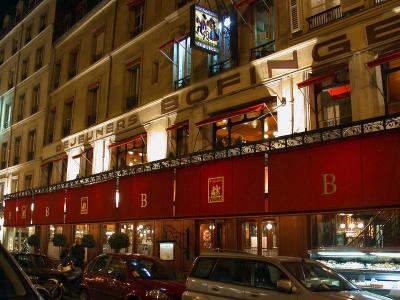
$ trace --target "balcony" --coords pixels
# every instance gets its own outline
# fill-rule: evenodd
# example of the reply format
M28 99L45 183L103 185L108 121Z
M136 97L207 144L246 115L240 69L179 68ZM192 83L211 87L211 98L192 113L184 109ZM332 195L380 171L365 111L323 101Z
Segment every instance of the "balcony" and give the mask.
M251 61L257 59L267 56L275 52L275 41L273 40L271 41L266 43L250 49L250 59Z
M18 165L19 163L19 157L14 157L13 165Z
M28 152L27 157L27 161L30 161L34 159L34 152L32 151L33 152Z
M213 76L228 70L234 66L234 62L233 59L228 59L217 63L210 66L209 67L209 76Z
M190 75L185 77L184 77L175 81L174 83L175 87L175 90L178 90L187 86L190 85L191 80L191 76Z
M87 126L90 126L96 123L96 114L90 114L92 115L88 115L87 118Z
M339 5L325 11L310 17L306 19L309 25L309 29L312 30L326 25L334 21L341 19L343 16L340 5Z
M143 25L139 25L141 26L138 26L134 29L131 31L130 32L130 37L133 38L140 34L143 30Z
M138 96L136 95L132 96L130 96L126 98L126 110L129 110L137 106L138 104Z
M390 0L374 0L374 5L378 5L388 1Z

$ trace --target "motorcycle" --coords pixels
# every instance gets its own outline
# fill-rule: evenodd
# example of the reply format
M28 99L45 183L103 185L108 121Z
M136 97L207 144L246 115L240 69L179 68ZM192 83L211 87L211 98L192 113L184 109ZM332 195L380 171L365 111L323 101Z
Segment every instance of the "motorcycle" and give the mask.
M63 260L57 267L57 271L60 273L60 277L62 282L63 290L64 294L72 296L76 296L79 292L80 283L82 278L82 269L76 266L75 267L74 259L68 254Z

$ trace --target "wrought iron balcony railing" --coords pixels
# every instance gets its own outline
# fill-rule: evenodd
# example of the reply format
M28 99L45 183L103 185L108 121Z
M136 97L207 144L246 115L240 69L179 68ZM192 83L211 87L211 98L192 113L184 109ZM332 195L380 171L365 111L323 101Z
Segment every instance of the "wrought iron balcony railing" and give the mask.
M133 38L135 37L141 33L142 33L143 29L143 25L139 25L141 26L138 26L131 31L130 32L130 37Z
M274 40L258 46L250 49L250 60L254 60L259 58L267 56L275 52L275 42Z
M132 96L126 97L126 110L129 110L137 106L138 106L138 95L134 95Z
M33 193L37 194L78 187L85 185L107 181L121 177L150 172L164 169L173 168L233 157L243 156L258 153L262 153L266 154L278 151L288 150L304 146L323 143L335 140L344 140L353 137L357 137L391 131L400 131L400 114L394 114L355 122L348 124L292 134L239 145L218 150L211 150L194 153L184 156L171 159L166 159L137 165L118 170L113 170L95 174L90 176L56 184L38 188L5 195L6 199L29 196Z
M230 58L209 66L209 76L213 76L225 71L228 70L234 66L234 62L233 59Z
M174 82L175 86L175 90L178 90L187 86L190 85L191 80L191 76L189 76L191 75L187 76L177 80Z
M310 30L318 28L330 23L343 17L341 10L341 6L339 5L322 12L312 16L306 19L309 25Z

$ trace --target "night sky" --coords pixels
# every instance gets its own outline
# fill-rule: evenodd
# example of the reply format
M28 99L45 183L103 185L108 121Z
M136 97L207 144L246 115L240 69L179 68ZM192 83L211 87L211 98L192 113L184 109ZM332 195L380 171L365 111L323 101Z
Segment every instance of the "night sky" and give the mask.
M0 0L0 16L1 24L0 28L2 25L2 20L4 15L9 14L14 15L15 13L15 9L17 0Z

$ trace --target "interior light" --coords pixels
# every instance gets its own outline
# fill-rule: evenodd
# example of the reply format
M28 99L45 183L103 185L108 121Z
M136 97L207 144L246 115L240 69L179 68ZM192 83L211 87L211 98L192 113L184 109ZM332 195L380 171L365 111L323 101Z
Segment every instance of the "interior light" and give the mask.
M274 226L270 223L269 222L266 226L267 230L271 230L273 227Z
M273 134L276 138L279 134L278 131L274 131Z
M222 122L222 123L227 124L228 122L228 120L227 119L223 119Z
M133 166L133 162L130 162L129 165L130 167Z
M354 229L355 228L355 224L354 223L350 223L349 226L350 229Z
M131 150L127 152L129 153L127 154L133 155L135 153Z
M31 206L31 210L33 213L34 209L34 203L32 201Z
M118 190L117 189L115 196L115 204L116 208L119 208L120 198L120 194Z
M251 122L252 127L255 128L257 127L257 120L255 120Z
M231 23L230 17L228 17L224 19L224 26L226 27L230 27Z
M364 228L364 224L361 222L357 224L357 227L360 229Z
M268 139L269 137L269 136L266 132L264 135L264 139Z
M400 13L400 6L393 8L393 12L396 13Z
M341 223L340 226L341 229L345 229L346 225L343 223Z

